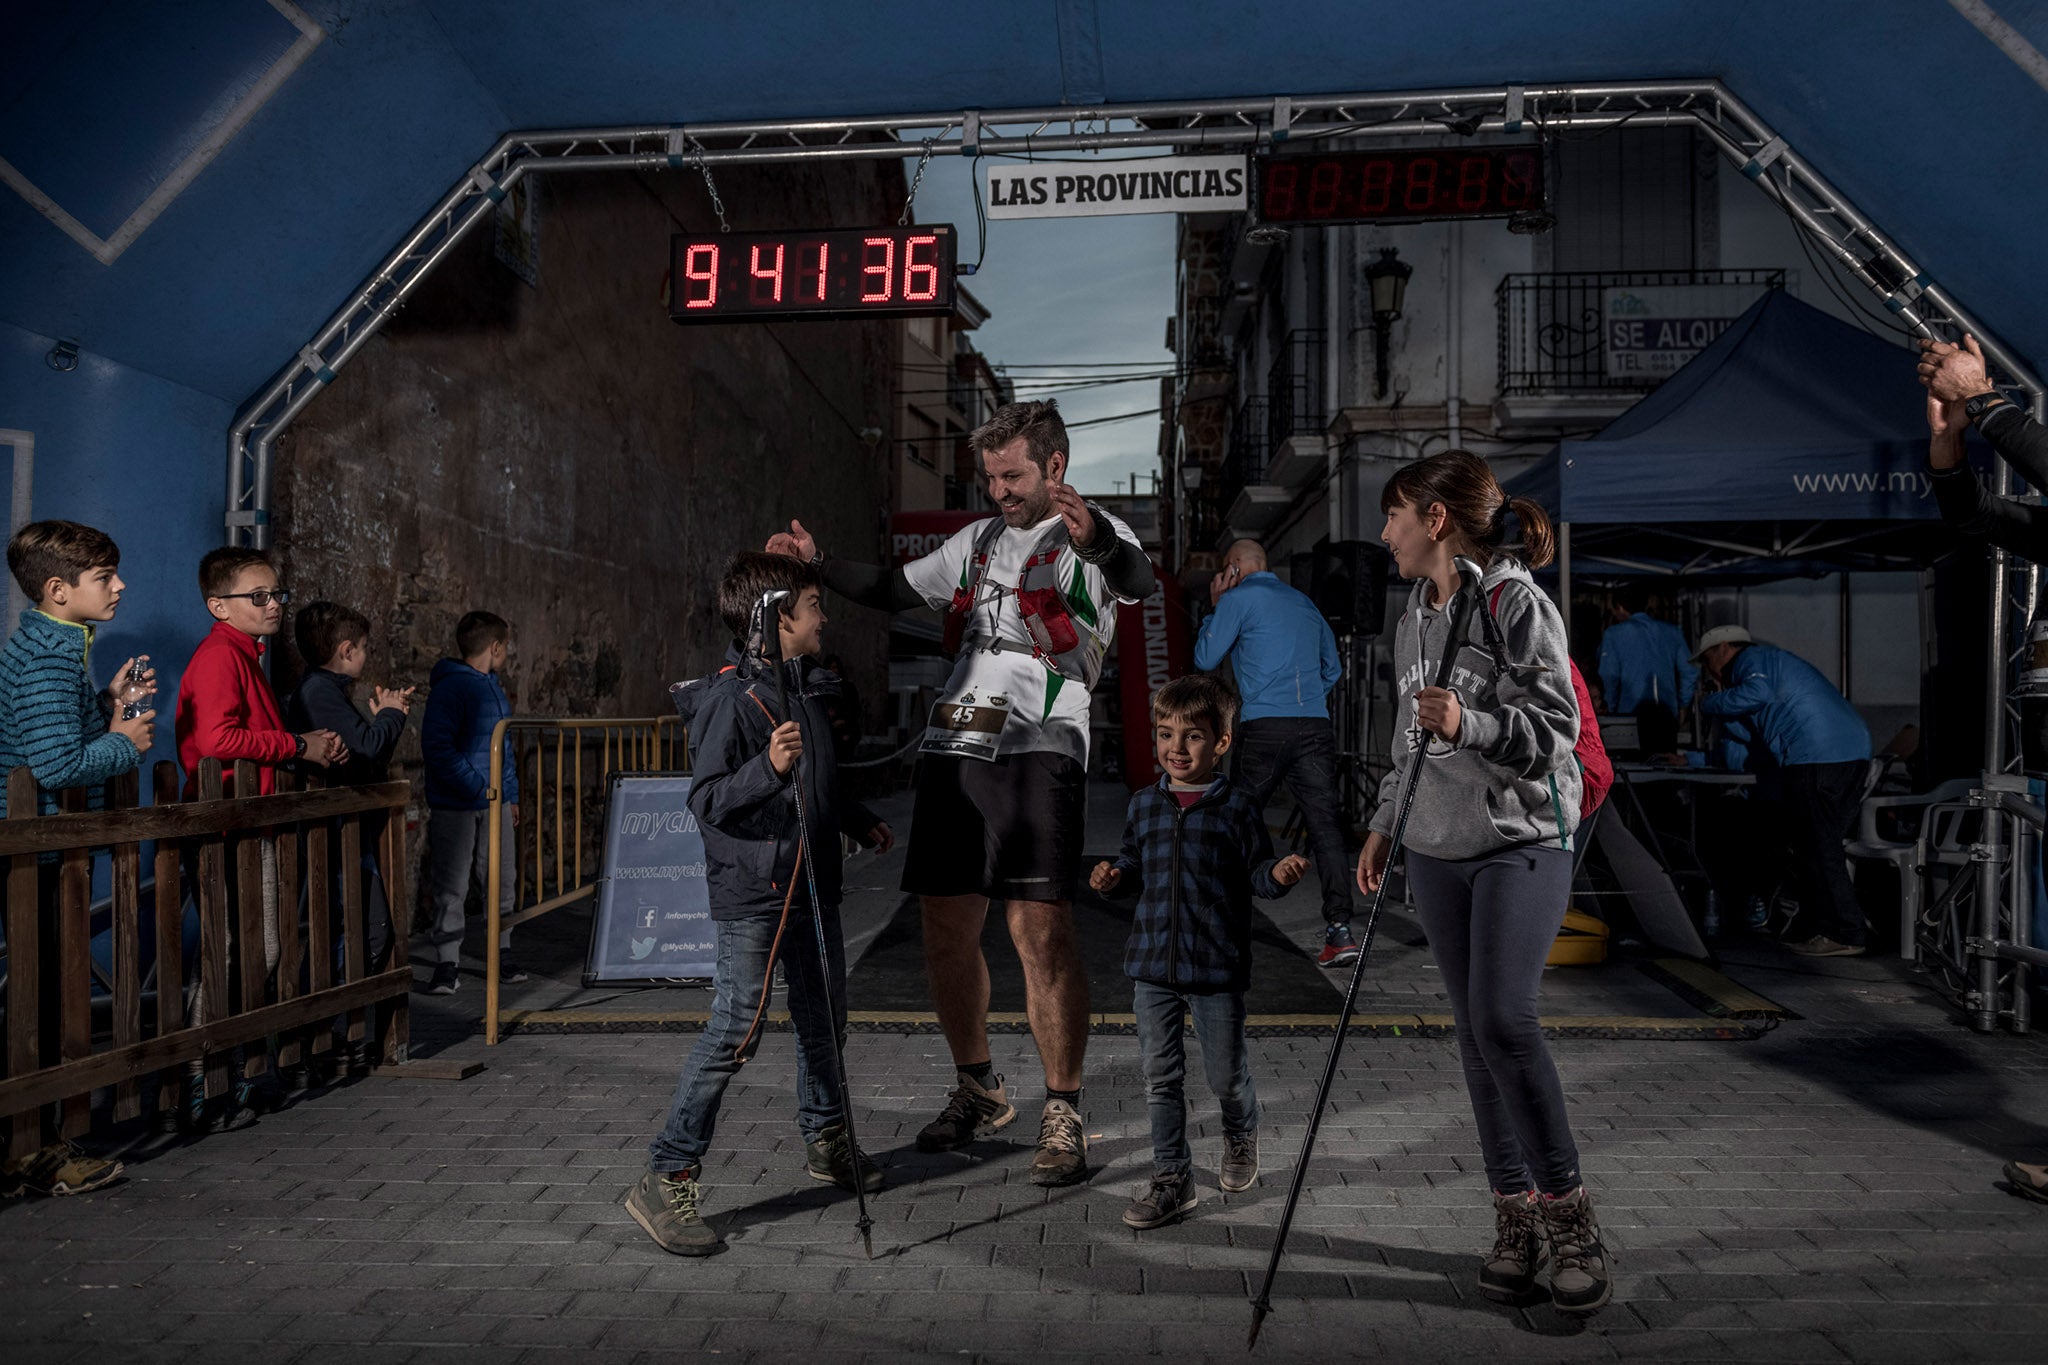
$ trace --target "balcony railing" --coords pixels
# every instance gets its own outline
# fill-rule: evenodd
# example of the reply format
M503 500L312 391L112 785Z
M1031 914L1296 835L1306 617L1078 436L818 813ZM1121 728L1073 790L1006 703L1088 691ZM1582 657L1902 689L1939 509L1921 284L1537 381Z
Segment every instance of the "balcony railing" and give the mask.
M1605 391L1642 391L1654 388L1706 340L1768 290L1784 287L1785 273L1781 268L1634 272L1577 272L1507 275L1497 289L1498 361L1502 396ZM1676 345L1659 346L1654 336L1636 336L1637 346L1613 335L1611 324L1632 322L1671 325ZM1626 316L1617 310L1632 304Z
M1266 397L1251 397L1241 405L1233 422L1221 470L1218 508L1228 508L1243 486L1264 482L1270 449L1271 413L1269 401Z
M1268 375L1267 400L1269 407L1267 448L1270 453L1296 435L1323 435L1328 429L1330 418L1323 382L1323 354L1327 334L1317 330L1297 330L1287 334Z

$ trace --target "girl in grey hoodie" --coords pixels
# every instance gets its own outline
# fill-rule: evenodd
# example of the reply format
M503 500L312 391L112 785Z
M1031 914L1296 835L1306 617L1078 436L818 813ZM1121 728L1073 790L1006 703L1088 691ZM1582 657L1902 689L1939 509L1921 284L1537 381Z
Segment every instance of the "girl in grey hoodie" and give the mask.
M1464 1070L1496 1205L1498 1240L1478 1276L1482 1292L1507 1302L1529 1295L1548 1256L1553 1304L1566 1312L1590 1313L1608 1302L1611 1284L1557 1076L1537 1018L1540 977L1567 903L1582 785L1573 753L1579 722L1562 617L1529 575L1552 559L1555 538L1544 511L1528 500L1507 498L1484 460L1455 449L1400 468L1383 492L1384 539L1402 576L1417 581L1396 629L1394 652L1404 717L1357 874L1369 898L1385 875L1401 787L1415 761L1424 763L1405 835L1406 871L1411 892L1451 1001ZM1454 560L1463 557L1482 566L1479 600L1462 605L1452 688L1431 686L1451 632L1450 605L1461 584ZM1510 518L1519 520L1521 559L1507 553Z

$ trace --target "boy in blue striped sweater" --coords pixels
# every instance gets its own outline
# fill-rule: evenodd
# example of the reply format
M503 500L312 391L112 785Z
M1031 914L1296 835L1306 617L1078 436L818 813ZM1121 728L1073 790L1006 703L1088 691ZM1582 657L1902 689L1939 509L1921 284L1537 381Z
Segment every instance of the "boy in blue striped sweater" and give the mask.
M10 540L7 555L10 572L34 606L22 613L18 629L0 651L0 775L24 766L36 777L40 813L54 813L61 788L89 787L97 806L101 783L138 767L154 738L154 709L127 720L118 718L114 689L124 682L137 660L124 662L106 693L96 690L91 679L90 652L97 625L113 619L125 586L118 574L119 549L106 533L70 521L49 520L27 524ZM108 1183L121 1174L121 1164L91 1157L60 1141L32 1154L18 1154L0 1169L0 1196L34 1192L56 1195L76 1194ZM39 867L38 902L45 917L55 915L57 860L47 856ZM4 776L0 776L0 815L5 813ZM140 675L147 685L155 675L146 667Z
M1310 864L1298 854L1276 860L1262 810L1249 794L1215 769L1231 743L1238 698L1228 684L1212 674L1196 674L1169 682L1153 696L1152 715L1160 781L1132 795L1121 855L1095 867L1090 887L1109 896L1139 895L1124 963L1131 978L1154 1149L1153 1178L1123 1214L1126 1225L1142 1230L1169 1224L1197 1206L1186 1132L1184 1018L1191 1015L1209 1083L1221 1106L1225 1142L1219 1184L1226 1193L1248 1190L1258 1177L1258 1110L1245 1029L1253 895L1277 899L1300 879Z

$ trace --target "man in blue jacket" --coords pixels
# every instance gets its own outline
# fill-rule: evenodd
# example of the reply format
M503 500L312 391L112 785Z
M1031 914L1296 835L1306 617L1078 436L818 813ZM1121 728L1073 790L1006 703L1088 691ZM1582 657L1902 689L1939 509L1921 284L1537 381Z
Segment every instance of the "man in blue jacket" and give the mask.
M1193 656L1198 669L1214 671L1229 657L1243 704L1235 742L1234 779L1261 811L1283 779L1306 818L1326 926L1319 964L1333 969L1355 963L1359 950L1351 930L1350 862L1337 808L1334 736L1325 697L1344 674L1334 635L1315 603L1268 571L1265 549L1255 540L1238 540L1229 548L1224 569L1211 583L1212 612L1201 628Z
M456 641L460 658L443 659L433 668L421 729L425 791L429 812L423 871L433 922L431 938L437 961L427 989L430 994L451 995L459 985L458 965L465 926L465 902L472 879L486 886L489 867L490 741L497 722L511 714L509 699L497 675L509 658L510 626L501 616L474 610L457 622ZM518 784L509 735L502 762L501 915L514 909L516 886L513 832L517 827ZM500 981L523 982L528 975L501 955L510 943L510 929L501 932Z
M1599 673L1608 712L1636 717L1644 753L1661 753L1676 749L1678 718L1691 701L1700 670L1692 663L1685 639L1678 628L1648 614L1646 588L1631 581L1615 591L1610 603L1610 622L1600 639Z
M1694 656L1720 688L1701 699L1701 713L1714 718L1742 717L1778 773L1779 800L1792 853L1791 871L1809 938L1792 944L1795 951L1812 956L1856 956L1866 952L1867 923L1847 870L1841 843L1856 814L1868 776L1872 751L1868 729L1860 715L1813 666L1782 648L1754 642L1746 628L1727 624L1706 631Z

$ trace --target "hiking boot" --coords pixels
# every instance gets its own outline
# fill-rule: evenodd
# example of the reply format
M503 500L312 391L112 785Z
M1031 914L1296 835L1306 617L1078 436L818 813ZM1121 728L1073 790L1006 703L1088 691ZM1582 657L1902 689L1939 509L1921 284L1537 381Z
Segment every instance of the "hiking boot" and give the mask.
M1514 1303L1532 1294L1546 1253L1542 1230L1542 1214L1535 1191L1512 1195L1494 1194L1498 1233L1493 1249L1479 1271L1478 1284L1482 1293L1497 1302Z
M1132 1201L1123 1214L1123 1221L1132 1228L1142 1230L1156 1228L1177 1220L1197 1207L1198 1199L1191 1171L1184 1170L1173 1174L1155 1174L1147 1187Z
M646 1172L623 1203L630 1216L662 1249L681 1256L706 1256L724 1247L724 1242L699 1213L701 1187L693 1172L665 1173Z
M2007 1163L2003 1168L2003 1173L2016 1195L2048 1204L2048 1165L2032 1165L2015 1161Z
M436 964L424 992L431 995L443 996L455 994L459 987L459 976L457 964L444 962Z
M1260 1170L1258 1136L1255 1130L1244 1134L1226 1134L1224 1154L1219 1175L1219 1186L1224 1192L1235 1193L1249 1189L1255 1184Z
M807 1172L815 1180L832 1183L850 1193L854 1191L854 1145L849 1139L844 1125L837 1125L822 1131L817 1138L806 1143ZM878 1166L866 1152L860 1151L857 1155L863 1191L868 1194L879 1193L883 1186L883 1176Z
M960 1072L957 1086L949 1094L948 1103L939 1116L918 1133L915 1143L920 1151L937 1152L953 1150L990 1135L1014 1121L1018 1112L1007 1100L1001 1077L996 1077L992 1088L985 1088L971 1076Z
M1802 955L1817 957L1846 957L1863 955L1866 951L1865 945L1840 943L1826 936L1816 936L1806 941L1791 943L1791 950Z
M1327 968L1339 968L1349 966L1356 962L1361 951L1353 936L1350 925L1348 921L1331 924L1326 930L1325 943L1317 958L1317 965Z
M25 1157L7 1161L0 1169L0 1197L14 1197L26 1194L60 1197L81 1194L110 1184L121 1176L124 1168L121 1162L93 1157L72 1143L59 1141Z
M1584 1186L1563 1197L1538 1196L1537 1202L1546 1228L1551 1259L1550 1286L1553 1304L1562 1313L1589 1314L1604 1306L1611 1298L1612 1286L1594 1212Z
M1047 1101L1043 1112L1037 1150L1030 1167L1030 1180L1039 1186L1064 1186L1085 1179L1088 1173L1082 1117L1076 1108L1064 1101L1055 1099Z

